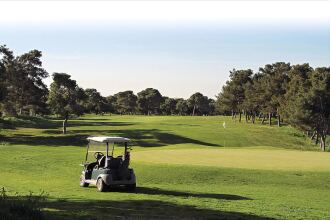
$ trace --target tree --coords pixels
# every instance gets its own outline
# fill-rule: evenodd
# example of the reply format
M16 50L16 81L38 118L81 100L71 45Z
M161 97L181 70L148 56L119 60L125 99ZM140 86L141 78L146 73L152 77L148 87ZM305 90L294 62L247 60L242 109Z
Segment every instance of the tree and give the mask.
M311 86L311 82L309 79L314 70L306 63L299 65L294 65L288 73L288 82L286 88L286 93L284 94L284 98L280 104L280 108L282 112L284 117L286 117L288 122L291 124L296 124L295 120L296 118L295 114L300 113L297 110L296 101L299 100L305 96L305 94L309 92Z
M176 105L176 111L177 111L179 115L187 115L188 113L189 108L188 105L187 101L183 99L178 99Z
M2 55L1 62L0 60L2 72L1 77L1 85L2 100L1 109L4 114L14 115L18 115L17 114L15 107L15 102L16 98L14 94L15 90L15 87L10 79L16 79L15 74L16 74L14 58L13 52L8 48L7 49L6 45L2 45L1 47L0 45L0 55Z
M1 108L2 102L5 98L6 88L5 79L6 81L5 76L5 68L3 62L2 64L2 60L0 60L0 110ZM1 117L1 113L0 115Z
M252 123L254 124L255 122L256 116L260 110L260 109L263 104L263 100L261 99L262 95L260 92L259 86L261 85L258 81L258 75L254 75L252 78L252 81L247 83L245 87L245 99L243 103L243 108L246 109L246 121L248 121L249 115L252 119Z
M134 91L123 91L125 92L120 92L115 95L116 97L116 102L118 110L120 113L121 114L129 113L130 114L134 113L136 109L137 105L137 96L132 92Z
M63 123L63 133L66 134L67 122L70 114L82 115L84 108L80 105L81 98L81 90L78 86L75 80L72 80L70 75L63 73L53 73L53 81L50 86L50 90L48 98L48 103L51 110L54 114L60 115L64 118Z
M162 114L169 115L175 114L176 112L176 108L177 100L173 98L165 97L164 96L160 106L160 111L161 109Z
M216 114L216 101L213 99L209 98L208 101L209 106L208 109L209 113L208 111L208 115L212 115Z
M150 88L146 88L148 89L143 90L137 94L138 99L137 100L138 107L140 111L144 114L148 114L149 115L152 113L159 113L160 105L162 99L162 95L160 93L157 89Z
M286 87L288 80L288 73L291 68L290 63L279 62L265 65L265 67L259 69L260 74L259 87L258 93L265 104L261 110L264 114L268 113L269 117L269 125L271 125L272 114L276 113L278 121L278 126L280 126L280 104L284 99L284 95L286 92Z
M190 96L191 97L187 100L188 104L188 106L191 110L192 108L192 115L194 116L196 113L197 112L201 114L208 114L209 108L209 106L208 97L198 92L197 92Z
M48 92L46 85L42 82L44 78L48 77L48 73L43 69L41 59L42 55L41 51L33 50L20 56L14 57L13 52L9 50L6 46L0 46L0 54L2 54L1 64L2 74L2 87L6 87L2 90L2 94L6 94L6 97L4 98L2 108L4 112L12 115L23 114L24 109L30 111L30 114L37 112L46 112L46 99Z
M216 106L217 111L221 113L222 114L226 114L229 112L231 112L232 118L233 120L236 110L237 112L237 102L235 101L235 97L231 90L232 90L231 84L233 84L229 81L228 81L225 83L227 84L222 87L222 91L217 95Z
M92 113L99 114L104 112L108 109L106 107L107 103L106 99L102 96L101 95L96 89L92 89L88 88L87 90L86 88L84 92L86 96L86 99L84 103L85 109L87 112Z
M324 152L326 144L326 138L330 131L330 68L323 67L321 68L316 68L310 76L309 80L311 85L306 94L302 94L295 99L293 105L295 105L297 113L291 116L293 122L295 122L295 125L304 130L315 130L317 134L320 138L320 147Z
M217 97L217 106L218 110L223 111L228 111L230 110L232 114L232 118L238 111L239 115L239 120L241 123L241 116L244 105L243 103L245 99L245 88L246 84L251 82L251 77L253 74L252 70L248 69L249 70L237 70L233 69L230 73L230 80L226 82L226 83L223 87L221 92Z
M36 112L45 112L48 90L47 86L43 83L43 79L49 76L46 70L42 69L42 61L41 63L42 52L37 50L33 50L16 58L18 63L16 64L19 69L21 82L18 88L19 97L18 102L18 106L20 114L25 109L30 111L30 114L34 114Z
M109 112L114 113L118 113L117 98L115 95L111 95L107 97L106 96L107 110Z

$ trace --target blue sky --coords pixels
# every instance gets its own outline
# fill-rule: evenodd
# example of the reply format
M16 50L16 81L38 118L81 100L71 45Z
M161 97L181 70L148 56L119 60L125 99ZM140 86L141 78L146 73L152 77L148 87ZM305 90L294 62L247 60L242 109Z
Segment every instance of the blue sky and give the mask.
M65 72L71 75L83 88L96 88L105 96L125 90L131 90L138 92L147 87L153 87L159 89L162 94L167 96L188 98L192 93L199 91L213 99L228 78L230 69L250 68L257 71L260 66L279 61L289 62L293 64L309 62L313 67L330 65L330 27L328 17L322 17L318 19L300 19L273 20L265 15L265 21L259 22L263 17L247 21L244 16L233 21L227 20L226 16L206 19L199 17L192 19L178 19L179 22L173 21L150 22L154 16L159 20L157 16L153 14L143 20L134 21L134 16L127 21L116 22L106 16L94 21L84 22L85 16L78 13L78 19L68 17L61 22L56 22L49 20L42 22L31 21L24 23L24 18L18 19L14 22L0 22L0 44L5 44L19 54L35 48L43 51L43 56L44 67L50 72ZM45 80L49 84L51 79ZM28 13L25 18L30 18Z

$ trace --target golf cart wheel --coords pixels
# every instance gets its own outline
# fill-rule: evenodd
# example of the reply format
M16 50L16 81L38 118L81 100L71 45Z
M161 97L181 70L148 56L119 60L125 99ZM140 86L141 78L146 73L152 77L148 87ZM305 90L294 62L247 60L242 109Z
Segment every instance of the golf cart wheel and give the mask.
M103 192L106 191L107 187L107 186L102 179L103 178L99 178L96 183L96 186L99 192Z
M126 185L126 189L130 191L135 191L136 187L136 183L132 184Z
M86 183L85 180L84 176L82 174L80 177L80 186L83 187L88 187L89 185L89 183Z

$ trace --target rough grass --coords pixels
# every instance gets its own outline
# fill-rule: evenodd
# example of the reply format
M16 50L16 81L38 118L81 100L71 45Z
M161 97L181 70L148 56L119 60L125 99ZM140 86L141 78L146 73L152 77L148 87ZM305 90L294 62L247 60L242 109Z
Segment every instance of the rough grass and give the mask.
M70 121L69 134L65 136L60 133L61 121L40 119L10 119L13 126L2 130L0 149L0 186L4 186L12 196L17 192L21 195L27 194L30 190L37 194L40 190L47 192L48 198L43 207L44 214L47 218L70 219L88 218L107 219L115 218L138 219L294 219L329 219L330 189L330 154L306 150L318 150L309 143L301 133L290 127L272 127L234 122L225 117L188 117L100 116L90 115ZM132 164L138 177L138 187L136 193L129 193L121 191L97 193L95 187L79 188L78 182L81 169L80 165L85 155L84 138L89 135L122 135L133 139L135 147L132 153ZM226 120L226 130L221 126Z

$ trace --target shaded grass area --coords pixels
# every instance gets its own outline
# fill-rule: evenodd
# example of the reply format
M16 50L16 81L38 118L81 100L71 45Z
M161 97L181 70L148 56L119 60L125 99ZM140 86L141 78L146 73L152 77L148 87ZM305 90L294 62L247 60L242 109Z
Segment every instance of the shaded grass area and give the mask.
M251 214L247 214L238 212L221 211L209 209L200 209L194 206L188 205L181 205L165 201L145 200L106 201L91 201L69 201L51 202L47 203L47 207L57 210L56 216L63 218L69 217L68 218L72 219L72 216L80 216L79 219L157 219L227 219L231 220L246 219L263 219L265 220L274 218L263 217Z
M12 196L8 196L4 187L0 190L0 219L9 220L41 220L45 219L44 213L41 211L43 203L46 199L45 195L42 193L36 196L31 193L27 196L18 196L20 195Z
M97 135L105 136L110 134L113 136L119 136L128 137L133 140L133 144L138 146L145 147L158 147L170 145L181 144L193 144L207 146L222 146L214 144L185 137L171 133L167 133L163 131L157 129L141 130L137 129L133 130L112 130L98 130ZM15 134L11 136L7 137L3 137L3 141L16 145L20 145L25 144L35 146L39 145L56 146L85 146L87 143L86 138L95 132L95 130L75 130L66 135L59 135L45 136L41 135L37 136L22 134ZM51 133L59 134L59 131L47 130L43 133Z
M46 197L40 196L33 196L4 196L0 197L0 203L1 207L0 214L0 219L18 220L22 219L29 220L60 219L141 219L227 219L231 220L246 219L269 220L274 218L263 217L251 214L247 214L238 212L221 211L209 209L203 209L190 205L181 205L170 202L151 200L134 200L116 201L94 200L82 200L50 199L46 200ZM166 195L169 193L176 196L178 195L182 196L182 193L166 191ZM229 195L221 195L228 199L242 199ZM137 193L142 191L151 190L146 188L138 188ZM153 193L160 193L156 190L152 190Z
M174 191L157 188L145 187L137 187L137 188L134 193L138 194L153 195L157 195L182 197L186 197L207 198L211 199L228 200L252 200L249 198L237 195L226 194L210 193L200 193L190 192ZM120 188L118 186L118 188L111 191L109 192L118 192L127 193L126 189Z

